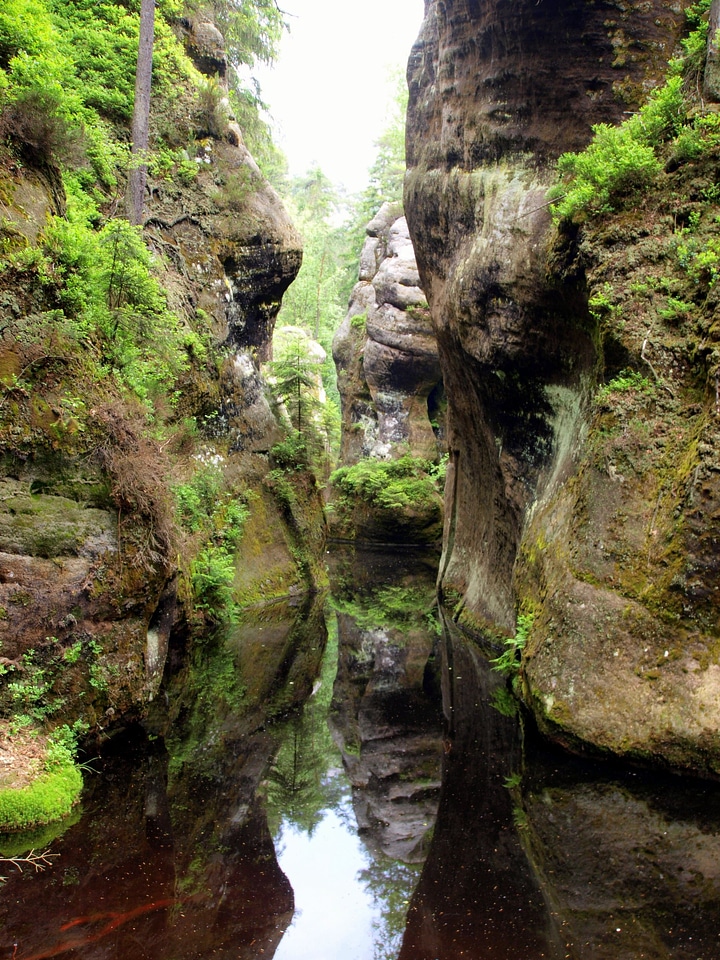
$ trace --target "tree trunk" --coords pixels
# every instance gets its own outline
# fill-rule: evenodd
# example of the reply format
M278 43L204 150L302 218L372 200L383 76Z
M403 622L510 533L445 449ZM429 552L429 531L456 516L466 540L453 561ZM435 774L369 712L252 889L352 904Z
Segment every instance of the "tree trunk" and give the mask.
M709 22L708 43L703 92L706 99L712 102L720 102L720 45L718 41L718 32L720 28L720 0L713 0L709 13Z
M138 224L142 223L144 196L147 174L147 153L149 142L149 124L154 28L155 0L141 0L139 45L136 74L134 108L132 122L132 156L128 179L127 200L127 213L130 224Z

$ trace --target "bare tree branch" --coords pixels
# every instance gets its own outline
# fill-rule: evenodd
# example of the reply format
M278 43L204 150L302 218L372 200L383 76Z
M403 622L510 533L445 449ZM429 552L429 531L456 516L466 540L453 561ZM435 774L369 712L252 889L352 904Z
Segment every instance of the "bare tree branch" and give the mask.
M30 865L38 872L44 871L47 867L52 865L51 861L55 858L59 857L59 854L50 853L47 849L37 854L33 848L25 855L21 857L0 857L0 863L8 863L15 867L19 872L23 873L23 865ZM5 882L8 878L0 875L0 882Z

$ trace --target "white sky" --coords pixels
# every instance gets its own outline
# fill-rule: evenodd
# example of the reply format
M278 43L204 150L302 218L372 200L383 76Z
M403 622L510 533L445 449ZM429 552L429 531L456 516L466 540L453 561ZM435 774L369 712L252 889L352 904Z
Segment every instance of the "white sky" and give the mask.
M375 157L374 143L386 125L387 108L394 90L388 76L392 68L401 67L403 72L423 17L424 0L364 0L360 5L341 0L280 0L280 7L289 14L290 32L283 37L279 60L273 68L257 71L264 100L270 107L276 141L288 158L291 175L301 175L316 163L335 184L343 184L352 194L365 188L368 169Z

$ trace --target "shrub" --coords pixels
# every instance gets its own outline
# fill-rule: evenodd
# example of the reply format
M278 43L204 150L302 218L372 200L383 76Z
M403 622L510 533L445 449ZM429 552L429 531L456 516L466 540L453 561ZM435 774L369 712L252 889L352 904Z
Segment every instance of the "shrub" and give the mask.
M683 77L675 76L670 78L663 86L653 91L648 101L635 116L629 119L625 125L632 136L639 142L654 147L676 136L687 119L687 110L683 90Z
M345 498L360 498L382 509L395 510L431 504L438 496L439 471L433 464L420 458L406 456L395 461L363 460L352 466L339 468L330 476L330 481Z
M242 536L249 511L247 504L230 491L225 490L223 475L219 465L213 462L201 465L190 480L174 487L176 513L181 526L190 533L197 535L195 542L202 544L191 564L190 578L197 608L205 611L209 618L216 622L235 618L235 604L233 589L235 573L234 553Z
M24 157L36 164L61 163L67 164L72 163L79 164L84 160L83 141L84 133L81 127L63 115L61 100L55 91L36 87L19 92L15 98L6 100L0 115L0 139L10 138L21 147Z
M109 220L100 232L92 229L89 221L94 215L93 205L72 191L69 197L68 219L55 218L46 231L48 255L55 266L56 277L63 282L58 295L65 313L75 320L80 337L90 336L98 346L102 360L142 401L149 401L159 392L172 386L177 376L187 367L189 360L187 347L192 339L192 332L184 330L176 315L168 309L165 295L151 271L150 255L143 242L139 229L120 219Z
M201 466L188 482L177 485L174 489L178 517L182 526L191 533L209 528L222 490L223 481L222 472L218 466L209 464Z
M654 384L646 377L636 371L630 370L624 370L601 388L598 392L597 397L597 401L602 401L608 398L611 394L638 392L639 393L651 393L654 389Z
M711 144L716 148L717 140L708 129L704 129L704 119L696 119L689 128L686 99L699 89L707 48L709 0L700 0L686 10L687 20L693 28L683 43L684 56L670 63L668 79L662 87L654 91L638 113L617 128L602 124L593 128L594 138L584 152L563 154L558 161L559 183L547 193L554 201L553 210L554 216L577 219L612 211L625 195L636 190L646 188L660 172L661 164L654 149L666 141L675 140L670 160L676 164L695 158Z
M292 431L286 438L273 446L270 452L273 463L278 467L293 469L306 469L309 463L306 437L300 431Z
M218 139L222 139L228 131L229 109L225 92L215 78L204 78L198 88L198 125L197 132L199 137L208 136Z
M619 198L633 190L645 187L659 174L661 167L652 147L638 140L634 131L629 126L613 127L603 123L594 127L594 139L583 153L565 153L558 159L558 171L565 183L550 191L550 196L559 197L553 211L557 216L573 218L581 214L610 212Z

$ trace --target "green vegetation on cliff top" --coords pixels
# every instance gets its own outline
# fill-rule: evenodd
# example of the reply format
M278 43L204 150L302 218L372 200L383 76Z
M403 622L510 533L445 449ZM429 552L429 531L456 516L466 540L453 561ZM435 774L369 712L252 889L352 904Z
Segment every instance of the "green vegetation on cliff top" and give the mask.
M698 94L707 51L709 0L701 0L686 11L691 30L687 39L683 41L683 55L669 63L668 77L664 85L653 91L643 107L619 126L600 124L593 128L594 137L584 152L563 154L558 161L559 182L550 192L555 217L579 221L617 210L628 199L650 188L664 169L673 169L685 162L697 159L706 153L717 151L720 141L720 115L704 110Z

